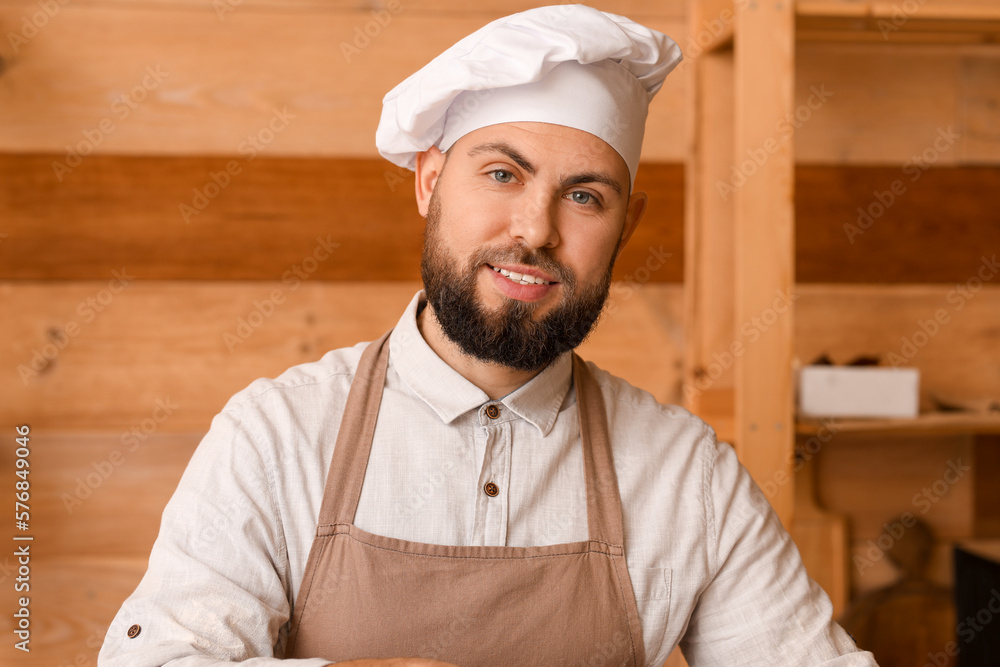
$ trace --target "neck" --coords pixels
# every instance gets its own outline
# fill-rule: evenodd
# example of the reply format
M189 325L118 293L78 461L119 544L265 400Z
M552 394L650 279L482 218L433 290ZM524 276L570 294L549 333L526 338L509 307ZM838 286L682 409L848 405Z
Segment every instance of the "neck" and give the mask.
M491 400L499 399L515 390L537 375L540 371L523 371L482 361L463 352L443 331L433 311L432 305L428 302L417 318L418 329L424 339L433 351L451 367L487 394Z

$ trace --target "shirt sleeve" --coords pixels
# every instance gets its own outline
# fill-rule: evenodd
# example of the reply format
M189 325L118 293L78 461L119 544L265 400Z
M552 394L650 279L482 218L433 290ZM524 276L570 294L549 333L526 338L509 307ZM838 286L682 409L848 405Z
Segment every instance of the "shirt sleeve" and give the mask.
M214 667L238 663L243 667L266 667L277 664L316 667L331 664L324 659L282 660L275 657L276 648L280 652L291 607L288 597L286 551L271 482L262 450L233 408L227 408L214 419L211 428L195 452L163 514L160 531L152 550L146 575L112 621L98 658L98 667Z
M846 667L877 667L872 653L859 651L849 635L832 620L832 604L824 591L807 574L797 548L762 493L729 445L716 443L712 437L705 479L706 488L705 503L710 568L715 574L701 592L680 647L691 667L718 665L762 665Z

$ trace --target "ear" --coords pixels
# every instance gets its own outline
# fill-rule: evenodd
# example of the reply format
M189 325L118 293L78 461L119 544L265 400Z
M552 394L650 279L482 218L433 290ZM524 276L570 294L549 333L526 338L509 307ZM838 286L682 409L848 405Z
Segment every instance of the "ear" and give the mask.
M423 217L427 217L431 195L443 168L446 156L435 145L431 148L416 155L415 172L415 195L419 213Z
M648 198L646 192L635 192L630 195L628 203L620 242L618 252L619 255L634 232L643 216L647 206Z

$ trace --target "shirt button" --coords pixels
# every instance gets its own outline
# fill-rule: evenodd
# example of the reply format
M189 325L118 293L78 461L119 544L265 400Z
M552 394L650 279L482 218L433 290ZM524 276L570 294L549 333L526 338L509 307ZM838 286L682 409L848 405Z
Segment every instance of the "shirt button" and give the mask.
M138 624L134 624L128 628L127 633L128 638L134 638L138 636L141 632L141 628Z
M492 482L485 483L484 490L488 496L493 497L497 496L499 492L499 488L496 484Z
M487 416L491 419L497 419L500 414L500 410L495 404L491 404L486 407L486 412Z

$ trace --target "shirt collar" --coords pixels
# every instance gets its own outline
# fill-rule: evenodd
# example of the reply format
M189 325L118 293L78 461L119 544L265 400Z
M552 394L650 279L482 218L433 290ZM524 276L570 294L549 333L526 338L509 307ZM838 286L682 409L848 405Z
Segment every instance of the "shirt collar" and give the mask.
M489 396L451 367L430 348L419 331L416 320L418 309L427 301L423 291L419 291L411 301L390 336L390 364L407 386L436 412L444 423L450 423L459 416L490 401ZM537 428L544 438L552 428L571 385L572 354L566 351L535 377L500 400L505 406Z

